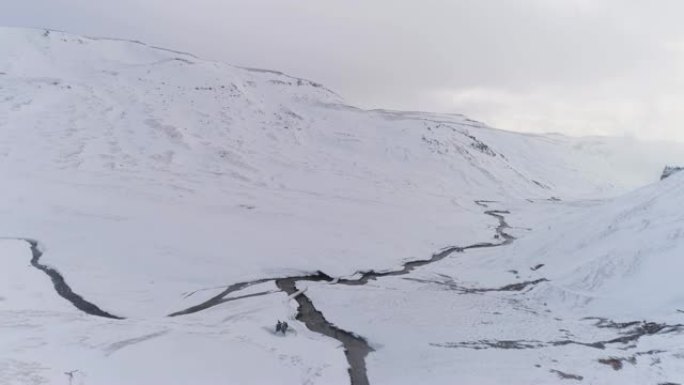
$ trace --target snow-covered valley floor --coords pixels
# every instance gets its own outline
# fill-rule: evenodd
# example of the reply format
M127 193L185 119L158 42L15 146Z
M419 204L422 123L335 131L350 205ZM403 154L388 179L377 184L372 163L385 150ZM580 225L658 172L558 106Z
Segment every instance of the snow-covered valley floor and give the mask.
M459 115L356 109L319 84L271 71L239 68L133 42L82 37L59 32L0 28L0 384L138 385L157 384L555 384L561 382L595 384L684 384L684 295L678 287L684 249L684 172L656 181L664 164L684 164L684 145L608 138L571 138L558 135L528 135L497 130ZM287 334L274 332L277 320L289 322Z

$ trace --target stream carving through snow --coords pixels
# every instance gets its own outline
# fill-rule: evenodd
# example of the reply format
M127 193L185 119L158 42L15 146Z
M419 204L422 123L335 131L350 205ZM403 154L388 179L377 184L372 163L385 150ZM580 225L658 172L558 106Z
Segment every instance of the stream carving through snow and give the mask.
M513 242L516 238L504 231L509 228L504 216L508 211L488 210L484 213L495 218L499 221L496 231L497 238L504 239L498 243L478 243L461 247L457 246L449 247L433 255L430 259L405 262L400 270L378 272L373 270L355 273L361 276L356 279L335 279L320 271L315 274L293 277L267 278L233 284L229 286L222 292L206 301L192 307L169 314L170 318L195 313L231 301L269 294L274 291L267 291L236 297L226 297L230 294L255 285L273 281L277 287L297 302L298 306L296 318L312 331L337 340L343 344L349 368L350 384L355 385L370 385L367 374L365 358L373 350L365 339L352 332L341 329L325 318L324 314L316 308L312 300L296 287L299 281L324 282L335 284L359 286L380 278L386 277L407 275L417 268L438 262L455 253L461 253L471 249L501 247ZM39 263L43 254L37 241L29 238L10 238L28 243L32 254L31 265L49 276L58 295L70 302L78 309L90 315L114 319L125 319L103 310L74 292L66 282L63 276L55 268ZM478 205L485 208L493 201L474 201Z
M356 286L365 285L370 281L385 277L407 275L417 268L438 262L455 253L461 253L471 249L500 247L512 243L516 238L504 231L509 228L504 216L509 211L488 210L484 213L495 218L499 221L496 231L496 235L503 240L498 243L479 243L462 247L456 246L447 248L435 254L430 259L405 262L400 270L383 272L369 271L355 273L361 276L356 279L335 279L322 272L306 276L262 279L234 284L218 295L200 304L169 315L174 317L198 312L231 300L236 298L225 298L229 294L257 284L274 281L277 287L292 297L298 304L296 319L304 323L309 330L337 340L343 344L349 368L350 384L355 385L370 385L367 374L365 358L373 350L364 338L346 330L341 329L325 318L322 312L318 310L313 302L302 290L298 290L297 283L301 281L327 282L331 284L352 285ZM487 203L495 203L490 201L475 201L477 205L488 208ZM255 295L269 294L269 292L255 293Z
M81 296L73 291L59 271L52 267L40 263L40 258L44 255L40 248L37 240L26 238L13 238L16 240L22 241L29 244L32 256L30 263L35 268L49 276L58 295L70 302L76 308L90 315L113 319L125 319L103 310L96 305L86 300Z

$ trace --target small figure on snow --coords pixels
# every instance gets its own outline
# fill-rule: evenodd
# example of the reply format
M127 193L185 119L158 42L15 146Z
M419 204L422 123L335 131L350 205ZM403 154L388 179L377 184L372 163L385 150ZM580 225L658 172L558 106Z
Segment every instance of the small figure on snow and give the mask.
M288 329L289 325L288 326L287 322L282 322L281 325L281 330L284 335L285 335Z
M73 371L65 372L63 373L68 377L69 383L69 385L72 385L74 379L74 375L80 372L78 371L80 370L71 370Z
M277 332L275 333L282 331L283 327L283 323L280 323L282 322L278 320L276 326L275 331Z

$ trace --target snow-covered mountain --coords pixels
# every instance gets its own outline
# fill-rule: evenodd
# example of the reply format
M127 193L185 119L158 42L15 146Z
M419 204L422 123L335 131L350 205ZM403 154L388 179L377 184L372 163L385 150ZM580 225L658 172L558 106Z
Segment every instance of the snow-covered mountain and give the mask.
M0 383L65 382L67 370L79 370L78 380L88 384L348 383L347 361L330 335L311 327L312 318L294 320L295 302L309 297L330 323L364 338L343 344L361 343L375 350L367 356L368 378L374 383L485 383L507 378L514 362L536 364L492 349L496 361L473 368L473 357L462 349L445 349L455 325L487 320L482 311L503 314L514 325L546 325L557 312L587 330L602 330L569 315L670 319L667 311L682 299L658 276L674 279L681 217L676 200L683 186L678 175L623 197L615 197L658 179L664 164L684 164L684 144L646 143L624 138L573 138L556 135L530 135L497 130L459 115L357 109L320 84L272 71L241 68L135 42L82 37L56 31L4 28L0 29L0 229L0 255L6 263L0 284L0 330L9 343L0 356ZM55 292L40 266L53 266L78 296L110 315L126 318L118 321L84 314ZM307 293L287 302L287 282L272 279L315 276L322 282L298 283ZM464 286L499 287L546 279L527 292L461 290ZM266 332L277 319L289 319L298 335L280 339ZM520 383L555 383L558 373L538 370L535 378L519 373ZM472 325L452 337L477 341L489 331ZM518 317L518 302L525 302L546 318ZM566 347L573 360L570 369L583 364L580 344ZM486 210L512 211L501 218L515 228L495 230L498 214ZM434 263L415 269L408 261L425 260L435 254ZM495 248L510 232L520 239ZM671 373L670 365L661 374L643 378L661 380ZM392 273L385 276L362 275L371 271ZM32 251L23 239L39 241ZM487 241L493 247L466 249Z
M684 268L682 264L684 221L681 199L684 189L684 174L675 174L666 180L613 199L584 201L515 201L490 203L490 208L512 210L505 216L511 228L504 230L518 239L504 247L474 250L425 267L407 276L386 278L379 284L362 291L328 284L316 284L306 292L324 313L344 328L372 338L378 352L368 355L371 383L414 383L425 377L435 384L463 383L472 384L555 384L565 380L591 384L658 384L681 383L684 378L684 299L679 282Z

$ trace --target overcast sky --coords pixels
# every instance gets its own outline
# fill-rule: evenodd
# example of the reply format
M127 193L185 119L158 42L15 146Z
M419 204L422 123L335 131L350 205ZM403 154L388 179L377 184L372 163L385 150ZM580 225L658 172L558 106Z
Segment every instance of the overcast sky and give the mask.
M208 59L219 60L239 65L275 69L320 82L342 94L350 104L368 108L388 108L462 113L504 129L537 132L559 132L572 135L613 135L684 140L684 1L676 0L219 0L0 0L0 25L55 28L79 34L128 38L191 52Z

